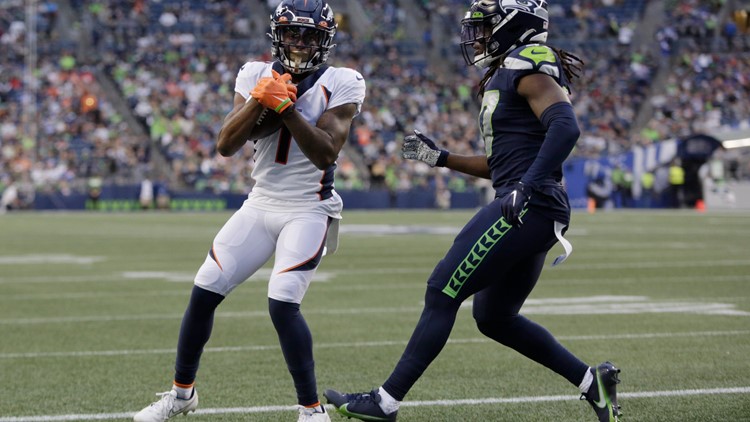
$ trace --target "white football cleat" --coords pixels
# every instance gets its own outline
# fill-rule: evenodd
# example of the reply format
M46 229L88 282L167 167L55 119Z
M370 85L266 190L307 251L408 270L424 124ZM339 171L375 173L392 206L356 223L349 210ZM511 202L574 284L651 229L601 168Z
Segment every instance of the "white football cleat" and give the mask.
M299 415L298 422L331 422L330 418L324 407L321 405L322 411L318 411L314 408L307 408L299 405Z
M190 411L194 412L198 405L198 394L194 388L192 397L189 399L181 399L177 398L177 393L173 390L163 393L157 393L156 395L161 397L161 399L151 404L136 414L133 418L134 422L164 422L171 418L180 414L187 415Z

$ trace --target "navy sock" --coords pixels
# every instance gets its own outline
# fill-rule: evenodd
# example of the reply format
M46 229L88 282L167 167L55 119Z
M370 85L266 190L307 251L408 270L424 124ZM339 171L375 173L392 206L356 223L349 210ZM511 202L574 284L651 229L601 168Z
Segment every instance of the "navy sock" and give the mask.
M195 379L203 349L211 334L215 309L225 299L222 295L194 286L188 306L183 317L178 342L175 370L175 382L184 385L192 385Z
M397 400L402 401L408 392L433 360L437 357L447 341L455 321L460 302L453 299L434 288L428 287L425 296L425 305L419 321L399 362L387 381L383 384L383 388Z
M488 337L500 343L513 349L559 374L576 386L580 384L588 366L571 353L557 341L551 333L540 325L520 315L515 315L498 320L477 322L478 329Z
M300 312L300 305L293 303L279 301L269 298L269 312L273 323L278 335L279 340L286 363L293 380L297 394L299 404L306 406L318 403L312 346L312 336L304 318Z

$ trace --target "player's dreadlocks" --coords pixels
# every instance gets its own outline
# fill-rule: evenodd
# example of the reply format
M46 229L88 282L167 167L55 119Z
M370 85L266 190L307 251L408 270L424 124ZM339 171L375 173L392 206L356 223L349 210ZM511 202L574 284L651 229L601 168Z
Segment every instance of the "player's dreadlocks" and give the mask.
M549 46L557 55L561 60L563 70L567 79L572 82L574 78L580 77L580 74L585 63L577 56L564 50ZM483 95L486 84L498 69L503 65L508 53L504 53L495 60L483 77L479 84L478 97L482 97Z

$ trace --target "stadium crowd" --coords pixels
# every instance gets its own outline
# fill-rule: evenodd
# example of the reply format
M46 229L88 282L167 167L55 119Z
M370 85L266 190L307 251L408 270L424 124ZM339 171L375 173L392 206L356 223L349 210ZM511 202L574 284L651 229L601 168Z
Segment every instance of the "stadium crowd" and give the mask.
M167 162L166 178L173 188L211 192L246 192L253 184L248 166L252 166L252 149L245 148L233 158L220 157L214 149L217 132L231 105L234 75L246 60L271 60L266 30L251 14L250 1L180 1L70 0L78 22L62 22L53 1L39 9L39 34L48 42L40 49L35 82L23 79L25 31L22 0L13 0L0 6L0 43L5 52L0 65L0 190L12 183L25 185L24 191L82 189L92 178L111 183L136 182L153 172L155 153ZM694 0L673 1L669 19L649 43L638 45L631 43L646 6L642 0L567 0L551 7L551 44L576 54L586 63L579 80L574 81L572 96L583 131L574 155L593 158L697 131L722 128L742 129L750 126L750 61L746 28L738 28L731 15L719 21L720 2L706 7ZM481 76L478 70L464 67L457 45L458 33L451 36L452 45L433 46L431 33L452 34L465 2L456 0L421 1L416 4L428 18L425 38L416 40L406 35L407 13L396 0L374 0L361 2L366 14L380 17L370 32L359 31L342 17L330 63L360 69L368 84L367 98L337 167L337 189L387 188L393 191L424 187L457 191L484 188L483 181L402 160L397 153L402 137L417 128L458 154L482 150L476 120L476 84ZM128 125L103 91L99 78L110 78L118 88L120 99L142 126ZM79 59L80 46L67 45L59 36L61 26L80 28L79 38L97 60L86 62ZM39 142L34 144L24 110L31 84L35 83ZM653 116L642 125L634 126L646 104L654 108ZM654 85L655 77L667 65L664 87ZM440 61L428 58L432 48L438 48ZM272 0L262 14L271 13Z
M92 67L79 63L73 53L75 46L56 41L56 5L51 2L42 4L38 26L39 46L38 60L34 74L26 71L25 51L28 34L23 22L24 10L22 1L6 2L0 10L0 28L8 29L0 34L0 43L3 53L0 63L0 173L0 191L11 185L16 193L12 206L16 208L30 207L36 192L59 192L66 194L74 190L84 190L89 179L105 178L115 183L125 183L138 177L149 157L151 143L130 128L103 95ZM34 116L28 113L30 103L36 110Z

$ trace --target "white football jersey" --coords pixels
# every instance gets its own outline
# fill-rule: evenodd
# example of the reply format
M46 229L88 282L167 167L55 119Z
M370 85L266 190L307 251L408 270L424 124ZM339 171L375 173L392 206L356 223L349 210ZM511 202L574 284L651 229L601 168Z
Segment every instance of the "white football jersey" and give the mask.
M252 176L256 183L249 196L253 203L264 209L285 211L291 208L315 208L317 203L324 212L338 219L342 207L341 200L334 190L333 184L335 164L324 170L318 169L302 152L286 127L282 126L280 130L266 137L256 141ZM365 98L365 82L361 74L349 68L338 68L323 66L298 84L297 100L295 104L296 109L311 125L315 126L319 118L326 110L345 104L352 103L357 104L357 115ZM261 77L272 77L272 69L283 74L280 63L264 62L247 62L240 70L236 78L235 91L246 99Z

